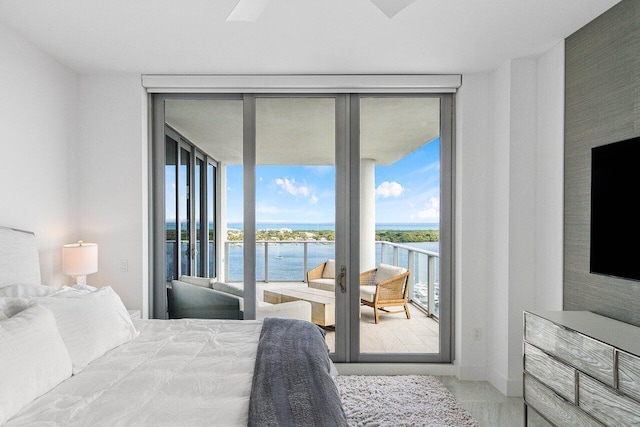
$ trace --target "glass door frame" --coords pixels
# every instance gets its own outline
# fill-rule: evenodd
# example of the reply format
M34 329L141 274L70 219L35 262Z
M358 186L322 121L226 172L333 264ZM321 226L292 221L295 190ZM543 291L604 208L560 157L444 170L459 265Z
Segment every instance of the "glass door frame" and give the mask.
M172 128L165 125L165 102L171 100L195 100L199 99L232 100L242 100L242 95L234 94L157 93L152 95L150 127L152 137L149 140L150 186L150 222L149 245L151 249L149 259L150 274L149 289L149 317L157 319L168 319L168 306L165 275L166 269L165 246L165 213L166 209L165 200L165 131ZM220 171L219 162L208 155L195 144L178 133L178 160L180 155L179 150L185 142L190 148L190 157L192 170L190 176L194 176L196 156L196 151L203 153L205 172L208 168L208 164L213 164L216 173L214 197L220 192ZM215 234L216 240L220 238L219 218L220 219L219 203L214 201ZM205 181L200 189L201 205L206 212L207 185ZM206 262L203 270L206 277L208 273L208 244L205 246ZM193 225L191 235L195 238L195 225ZM190 183L190 188L195 188L193 177ZM178 248L178 255L177 262L180 263L180 248ZM215 253L219 257L221 253L217 247ZM221 264L216 261L216 269ZM194 203L192 197L189 203ZM190 263L195 264L192 258ZM208 230L206 234L208 243Z
M439 229L440 239L440 278L439 353L360 353L360 331L359 322L360 302L359 279L359 248L351 248L349 271L349 283L357 284L349 288L350 306L349 321L359 327L350 328L348 362L394 363L447 363L453 361L453 323L454 319L453 306L454 274L453 249L454 229L453 225L454 213L454 155L454 95L447 93L428 94L386 93L350 94L350 151L349 177L354 184L350 190L350 199L349 238L354 242L359 242L360 218L360 99L373 97L382 98L440 98L440 225Z
M151 314L153 318L166 318L167 301L165 280L164 231L165 202L164 197L164 165L165 161L164 138L164 102L171 99L180 100L210 99L243 101L243 121L244 259L245 319L255 319L256 293L255 241L256 237L255 187L256 155L256 97L332 97L336 99L335 147L336 187L335 255L337 271L342 264L346 266L346 293L340 292L340 286L336 282L336 352L331 355L334 362L370 362L445 363L453 360L453 279L454 157L454 95L449 93L423 93L411 94L401 93L363 94L334 93L252 93L242 94L210 93L206 94L162 93L153 94L152 146L150 150L152 166L152 232L150 237L153 254L149 262L152 267L150 298ZM359 282L359 213L360 181L359 98L372 96L415 97L436 97L441 99L440 127L441 131L441 211L440 238L440 352L436 354L376 353L360 353L359 311L360 307ZM217 187L221 181L217 175Z
M349 194L349 149L348 94L314 93L260 93L260 94L244 94L244 141L243 150L244 180L244 259L245 319L255 319L256 281L256 267L255 263L256 247L256 214L255 209L256 161L256 98L335 98L335 180L336 184L335 217L335 251L336 269L343 265L348 266L348 256L359 257L357 246L354 254L348 243L351 236L347 237L351 201ZM333 361L341 362L349 360L349 347L347 343L349 338L348 293L340 291L340 286L336 282L336 305L335 352L330 354ZM349 289L349 277L346 277L346 289ZM357 278L355 283L360 283Z

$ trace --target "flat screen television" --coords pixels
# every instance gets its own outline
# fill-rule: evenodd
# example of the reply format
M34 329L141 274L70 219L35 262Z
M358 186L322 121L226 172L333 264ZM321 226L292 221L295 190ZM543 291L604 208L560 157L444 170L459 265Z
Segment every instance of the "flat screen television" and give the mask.
M640 137L591 148L591 208L590 243L590 273L600 274L640 281L640 211L637 206L640 200Z

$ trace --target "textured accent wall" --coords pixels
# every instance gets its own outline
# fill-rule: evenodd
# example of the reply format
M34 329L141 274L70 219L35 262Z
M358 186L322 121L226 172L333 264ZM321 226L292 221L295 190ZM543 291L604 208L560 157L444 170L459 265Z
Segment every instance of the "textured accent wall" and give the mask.
M565 310L587 310L640 326L640 282L589 274L591 148L640 135L640 0L624 0L567 38L565 46L566 97L565 106L564 255L564 286L563 297ZM630 242L630 250L637 252L640 264L640 242ZM639 195L640 189L634 189Z

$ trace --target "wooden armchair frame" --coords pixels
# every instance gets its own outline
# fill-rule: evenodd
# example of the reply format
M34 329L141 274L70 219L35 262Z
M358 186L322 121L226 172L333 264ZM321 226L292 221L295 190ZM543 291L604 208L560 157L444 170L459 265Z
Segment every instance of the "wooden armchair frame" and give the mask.
M322 278L322 274L326 265L326 260L325 262L312 269L308 271L306 275L307 279L307 283L309 283L313 280L314 280Z
M376 284L376 290L373 302L361 299L361 304L374 308L375 323L379 324L379 316L385 314L392 314L404 312L409 320L411 317L408 304L408 287L410 271L408 270L403 273L382 282ZM373 285L372 276L376 273L377 269L373 269L360 274L360 286ZM385 308L395 306L402 306L403 310L389 311Z

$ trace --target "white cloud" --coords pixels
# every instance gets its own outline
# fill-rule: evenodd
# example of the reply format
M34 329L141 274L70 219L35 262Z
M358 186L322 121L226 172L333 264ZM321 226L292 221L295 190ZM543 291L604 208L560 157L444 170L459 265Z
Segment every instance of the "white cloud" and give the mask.
M424 204L424 208L418 211L415 217L421 220L425 220L428 222L439 222L439 211L440 213L439 204L439 199L435 197L431 197L429 201Z
M309 203L315 205L320 200L317 196L308 186L304 185L299 185L295 179L281 178L275 179L275 183L285 192L296 197L301 197L309 199Z
M380 196L384 198L393 197L399 197L405 190L402 185L394 181L394 182L385 181L379 185L376 189L376 196Z
M290 180L287 178L282 179L278 177L274 182L279 186L286 192L294 196L309 197L310 191L308 187L304 185L297 185L295 178Z

